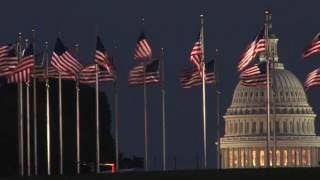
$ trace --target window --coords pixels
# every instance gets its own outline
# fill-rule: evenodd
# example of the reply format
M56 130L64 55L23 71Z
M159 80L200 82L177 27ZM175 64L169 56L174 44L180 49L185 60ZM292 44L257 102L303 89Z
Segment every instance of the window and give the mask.
M273 166L273 157L272 153L273 153L270 149L269 152L269 158L270 156L269 161L269 165L272 166Z
M310 166L311 166L311 151L309 148L307 151L307 165Z
M233 168L233 151L231 150L229 150L229 167L232 168Z
M234 150L233 153L234 151L234 167L238 167L238 150Z
M292 149L291 152L291 161L294 166L295 164L296 160L295 162L296 159L296 156L295 149Z
M265 161L264 157L265 159L264 155L264 151L262 150L260 150L260 159L259 157L260 161L260 166L262 166L260 167L265 166Z
M280 129L279 122L276 122L275 127L276 125L275 129L276 127L276 133L279 133L280 131Z
M286 166L287 166L288 162L288 154L287 150L284 150L283 153L283 157L284 155L283 160L283 165Z
M242 168L245 167L245 156L244 151L242 148L240 151L240 164Z
M287 121L284 121L283 124L283 133L287 133Z
M256 133L256 122L253 122L252 125L252 133Z
M260 132L263 133L263 122L261 120L260 125Z
M249 133L249 122L246 122L245 131L245 133Z
M308 165L307 164L307 160L308 156L307 158L307 153L305 149L303 149L302 152L302 161L301 159L302 163L300 163L304 166Z
M276 150L276 166L280 166L280 161L281 163L280 159L281 161L281 154L279 150Z
M239 133L238 132L238 123L235 123L235 134Z
M252 163L253 167L256 167L257 156L256 155L256 150L252 150Z
M290 130L293 134L294 130L294 126L292 121L290 121Z

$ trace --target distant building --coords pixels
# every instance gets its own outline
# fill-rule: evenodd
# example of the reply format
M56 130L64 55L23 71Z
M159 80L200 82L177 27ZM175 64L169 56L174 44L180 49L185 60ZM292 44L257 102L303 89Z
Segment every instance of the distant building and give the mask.
M272 34L269 43L269 49L271 56L270 60L273 61L271 69L273 75L272 79L272 86L270 89L270 99L271 107L270 111L271 133L270 147L269 151L270 157L269 162L270 166L281 167L310 167L319 166L320 137L315 135L315 119L316 115L308 103L306 94L302 85L295 75L289 71L285 69L283 64L278 61L277 46L278 39ZM267 152L266 148L267 138L267 125L266 104L267 92L265 87L247 87L238 83L234 92L231 106L227 110L224 116L225 124L225 135L221 139L220 147L221 149L221 168L261 168L267 166ZM260 55L260 61L266 61L265 55ZM274 139L274 132L275 134L275 142Z

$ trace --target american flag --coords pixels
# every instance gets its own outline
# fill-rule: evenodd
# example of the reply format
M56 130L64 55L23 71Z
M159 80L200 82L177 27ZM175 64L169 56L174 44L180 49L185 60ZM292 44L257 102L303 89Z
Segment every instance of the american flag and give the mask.
M261 62L261 63L253 65L252 67L248 68L240 74L240 81L243 86L249 86L253 87L260 86L265 86L267 83L266 64L266 62ZM271 79L269 77L269 79L271 83Z
M144 66L142 65L135 66L131 71L130 69L129 75L128 82L129 80L129 85L140 85L144 84L144 81L147 84L157 83L160 82L159 64L159 60L157 59L155 60L154 60L150 63L146 65L145 70L145 80L144 77Z
M96 82L96 65L92 64L94 65L89 65L87 66L81 71L79 79L79 82L85 84L91 84ZM114 81L114 76L107 71L108 70L102 69L98 69L98 81L101 82Z
M191 63L192 63L196 66L196 70L197 69L199 74L201 75L202 73L202 56L203 54L201 46L200 37L200 32L199 35L197 38L196 42L195 42L190 54L190 59Z
M320 84L320 68L317 69L313 71L308 74L304 84L306 90L307 90L312 87L319 86Z
M264 52L266 48L265 43L264 34L265 28L262 28L259 33L255 38L251 44L247 46L246 50L245 51L241 56L238 65L238 72L242 72L256 57L259 53Z
M320 51L320 33L318 33L313 39L306 49L305 48L303 55L301 56L305 59L316 53L319 53Z
M75 74L79 73L82 69L83 67L68 51L68 50L59 38L57 38L54 50L52 57L51 65L57 69L60 73L63 72L70 74Z
M134 54L134 59L137 60L150 60L152 57L152 51L151 47L148 42L144 32L142 32L139 37L137 41L137 42Z
M0 76L6 76L10 74L16 67L18 63L18 58L16 52L16 44L10 44L8 45L2 46L0 49Z
M193 68L193 69L184 70L181 75L180 77L180 81L182 86L182 88L190 88L201 85L202 83L202 78L199 73L198 70ZM214 62L214 60L213 59L205 64L205 69L206 73L205 80L206 84L214 84L215 82Z
M33 46L31 43L26 50L24 52L23 56L20 61L16 67L7 77L8 84L9 83L29 82L30 82L31 73L34 66L34 59Z
M100 66L106 70L107 70L109 74L114 74L115 72L115 70L113 64L111 62L111 58L106 52L103 44L99 36L97 36L96 48L95 57L95 62Z

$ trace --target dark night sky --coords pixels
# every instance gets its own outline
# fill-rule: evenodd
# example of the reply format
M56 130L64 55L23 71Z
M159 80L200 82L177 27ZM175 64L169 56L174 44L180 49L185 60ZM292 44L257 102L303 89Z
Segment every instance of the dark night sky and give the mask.
M178 72L182 69L191 66L189 62L189 54L199 30L199 15L203 13L205 17L205 36L206 60L214 58L214 50L219 47L221 55L217 60L221 62L222 100L220 113L224 114L231 101L233 90L237 82L236 66L239 56L261 27L264 21L264 12L268 7L273 13L273 31L279 38L279 53L280 61L303 81L307 73L320 65L319 56L314 56L307 62L302 62L301 57L302 50L306 45L320 29L319 0L300 1L294 0L244 0L240 1L228 0L205 0L189 1L167 0L156 1L144 0L57 0L53 1L33 0L24 1L20 0L11 0L1 4L0 12L2 23L0 39L1 44L14 41L18 32L22 32L25 36L30 37L32 28L37 30L37 51L41 50L44 41L48 40L51 49L60 30L65 44L71 49L76 42L80 44L80 61L84 64L92 63L95 44L95 28L99 32L108 51L115 56L120 79L120 149L128 156L144 156L143 101L143 88L128 87L127 82L128 71L134 65L133 54L136 40L141 30L140 18L145 17L145 29L155 55L159 56L160 48L164 46L166 53L165 66L167 94L167 143L168 165L169 169L173 169L173 157L177 156L177 168L196 168L196 154L202 159L203 148L202 143L201 88L185 90L180 87L178 79ZM148 89L149 107L149 149L150 161L155 156L155 161L149 165L153 168L160 168L162 148L161 129L161 99L159 87L154 86ZM207 87L208 164L210 168L215 167L215 154L214 137L216 133L215 126L215 108L214 87ZM317 107L319 89L314 89L308 92L310 102L316 112L320 111ZM113 90L111 84L107 84L102 86L111 99Z

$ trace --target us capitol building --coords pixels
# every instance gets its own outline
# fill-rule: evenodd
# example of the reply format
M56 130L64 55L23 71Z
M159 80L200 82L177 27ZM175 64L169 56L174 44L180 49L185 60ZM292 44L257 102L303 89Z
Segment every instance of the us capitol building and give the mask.
M316 115L313 111L312 107L308 104L307 96L301 83L295 75L289 71L285 69L283 64L278 60L277 49L277 45L278 39L272 34L269 43L269 53L272 60L270 72L272 73L270 92L270 122L269 165L273 167L310 167L319 166L320 156L320 137L315 135L315 119ZM220 140L221 168L261 168L267 166L267 150L266 152L267 136L266 87L252 87L244 86L239 82L234 92L231 106L227 110L224 116L225 124L225 134ZM260 61L264 61L265 57L261 54Z

